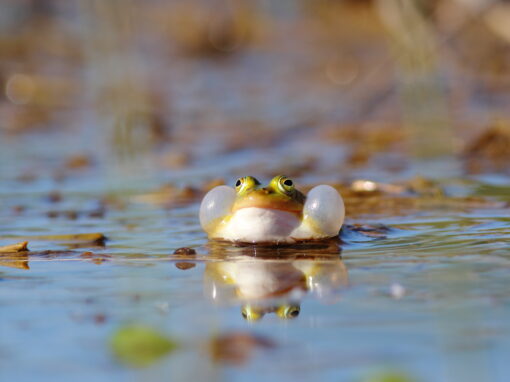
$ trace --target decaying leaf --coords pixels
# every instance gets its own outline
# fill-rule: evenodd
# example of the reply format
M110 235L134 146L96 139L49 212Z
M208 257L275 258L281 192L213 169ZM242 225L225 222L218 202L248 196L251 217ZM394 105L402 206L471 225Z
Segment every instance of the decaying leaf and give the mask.
M187 257L188 256L192 256L196 255L196 251L194 249L187 247L182 247L180 248L179 248L174 251L174 255Z
M29 269L27 252L29 251L28 246L28 241L17 243L0 247L0 266L5 266L13 268L24 269Z
M14 244L4 246L0 246L0 253L3 252L9 253L12 252L23 252L28 251L27 244L28 246L28 241L23 241L25 242L21 242Z
M216 178L205 182L198 187L189 185L182 187L178 187L172 184L166 184L155 190L154 191L133 197L133 201L144 203L169 207L183 205L200 200L209 190L219 185L225 184L223 179Z
M186 270L194 268L196 265L195 263L189 262L176 262L175 265L178 269L182 270Z
M364 382L413 382L416 380L405 373L394 371L383 371L374 374L362 380Z
M146 367L151 365L178 348L178 343L168 337L164 334L150 327L141 325L129 325L121 328L116 331L111 338L110 344L112 352L119 361L129 366L136 367Z
M272 349L276 346L274 342L268 338L248 333L238 332L232 332L215 337L211 339L208 345L208 348L211 359L216 362L236 365L240 365L246 362L250 357L255 349Z
M172 257L173 257L185 260L193 260L196 256L196 252L194 249L187 247L183 247L175 250ZM180 261L175 263L175 265L178 269L185 270L190 269L195 267L197 265L193 262L185 261Z
M104 243L107 238L101 233L86 233L82 234L74 234L52 235L40 235L31 237L32 239L37 240L59 241L68 242L81 242L92 243L100 245L104 244Z
M510 125L507 123L499 122L489 127L478 137L468 145L464 153L465 170L470 173L493 172L499 172L508 173L509 169L508 164L510 160Z
M167 206L171 206L185 204L199 199L203 194L199 189L189 186L180 188L170 184L165 184L157 190L144 194L133 197L133 201L149 204Z
M471 196L463 197L453 197L445 195L441 188L437 186L434 182L420 178L416 178L403 185L400 192L394 192L399 188L386 184L382 188L380 183L366 181L366 189L360 190L361 183L356 183L354 189L343 185L333 185L343 196L346 209L346 216L351 217L356 217L362 215L372 215L376 214L385 215L401 215L410 213L421 210L443 209L454 210L459 210L470 208L501 208L504 204L499 202L495 202L484 198Z
M94 263L98 265L102 264L104 261L108 261L111 257L110 255L104 254L97 254L90 251L85 251L87 252L84 252L79 256L80 258L89 260Z

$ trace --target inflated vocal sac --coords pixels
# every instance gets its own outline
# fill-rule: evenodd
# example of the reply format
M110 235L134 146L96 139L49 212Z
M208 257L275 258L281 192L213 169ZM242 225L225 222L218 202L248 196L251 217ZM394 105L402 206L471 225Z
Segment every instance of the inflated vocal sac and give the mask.
M201 203L199 215L200 223L205 232L209 234L216 225L219 220L231 213L231 210L236 198L236 191L231 187L223 185L214 188L207 193Z
M303 213L304 221L309 220L314 228L326 237L332 237L337 235L343 223L345 215L345 209L343 200L339 193L332 187L328 185L320 185L311 189L307 195L306 201L304 206Z

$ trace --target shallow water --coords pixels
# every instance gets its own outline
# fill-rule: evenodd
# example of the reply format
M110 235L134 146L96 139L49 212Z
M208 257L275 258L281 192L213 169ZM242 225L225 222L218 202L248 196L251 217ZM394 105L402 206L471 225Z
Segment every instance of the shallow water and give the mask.
M510 273L510 215L508 207L419 211L402 216L373 215L347 219L347 224L386 225L390 230L374 237L348 228L342 232L342 241L309 247L266 249L209 244L197 221L198 202L169 208L132 201L134 197L158 185L158 173L148 180L135 176L110 180L96 173L87 173L58 184L48 174L28 183L16 180L15 173L24 166L22 160L14 168L3 167L0 195L0 245L29 240L30 254L0 255L0 376L2 380L37 381L80 380L226 380L238 378L248 381L271 380L292 381L305 379L355 381L381 370L397 370L423 381L507 381L510 377L510 300L508 284ZM181 349L148 368L136 370L116 362L107 343L117 327L130 321L152 325L184 344ZM241 367L212 362L203 345L212 335L242 330L267 337L276 343L275 349L260 349ZM109 238L104 245L67 243L60 240L41 240L40 235L100 232ZM506 198L500 186L473 182L452 187L458 195L481 193ZM124 208L108 208L104 217L91 217L86 214L96 208L99 199L111 193L126 203ZM257 308L267 312L258 322L248 322L242 318L241 307L251 301L247 296L257 296ZM285 304L300 306L299 317L281 320L274 310ZM194 258L179 259L171 254L179 247L192 247L198 252ZM48 217L49 210L78 210L78 219ZM46 195L57 187L62 193L62 202L50 203ZM227 165L220 175L230 176ZM21 204L23 211L13 209Z
M393 371L409 375L408 381L453 382L510 381L510 177L490 174L469 178L464 172L469 166L484 170L496 153L502 170L508 150L498 144L501 132L476 150L469 150L496 117L509 120L508 49L491 27L494 17L478 17L461 2L437 2L421 7L429 15L419 22L403 23L407 6L381 17L384 2L356 1L254 2L245 16L243 2L191 2L189 9L173 2L111 2L104 6L89 6L82 2L6 2L0 8L0 246L27 241L30 252L0 253L0 381L209 381L242 380L382 382L369 377ZM436 179L448 195L487 197L491 203L409 204L400 209L398 195L385 207L347 212L346 225L338 241L286 248L239 247L208 242L198 223L199 196L207 182L220 178L232 184L238 176L253 175L265 181L281 172L292 177L297 185L348 184L360 178L394 185L418 175ZM129 323L148 325L180 344L180 348L146 368L131 367L116 359L109 343L118 329ZM256 335L275 346L259 346L243 364L211 355L210 338L237 333ZM54 235L104 233L107 241L78 241ZM187 185L199 194L180 202L170 193ZM170 183L164 203L149 194ZM91 160L81 168L70 166L67 160L81 156ZM453 152L479 159L467 167ZM175 249L193 248L197 255L174 255ZM419 155L446 155L438 159L417 161ZM488 7L481 15L490 16L496 8ZM240 30L231 22L241 16Z

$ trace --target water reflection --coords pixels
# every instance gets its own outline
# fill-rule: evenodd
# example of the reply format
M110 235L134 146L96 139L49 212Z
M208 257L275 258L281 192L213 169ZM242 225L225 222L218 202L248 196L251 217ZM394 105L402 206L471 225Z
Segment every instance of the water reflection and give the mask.
M0 253L0 266L5 267L21 269L29 269L28 261L28 257L27 253L20 253L13 252L9 253Z
M337 301L341 289L348 285L348 274L347 269L340 256L340 249L337 240L289 247L278 248L249 246L243 247L234 247L219 243L210 243L210 250L213 260L206 264L204 279L205 294L218 304L241 304L241 317L249 321L258 321L268 314L275 314L278 318L286 320L298 317L301 312L301 301L305 295L311 295L325 302Z

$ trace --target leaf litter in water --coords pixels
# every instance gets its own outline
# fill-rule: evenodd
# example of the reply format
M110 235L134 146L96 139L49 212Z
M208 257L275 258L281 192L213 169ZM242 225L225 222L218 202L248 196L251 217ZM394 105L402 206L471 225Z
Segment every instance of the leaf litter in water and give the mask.
M130 325L119 328L112 336L110 342L111 349L116 358L123 364L133 367L146 367L153 364L165 356L176 350L179 346L178 343L164 334L150 327L142 325Z
M25 242L21 242L4 246L0 246L0 253L7 253L20 252L24 252L30 250L26 247L28 246L28 241L23 241Z
M46 235L26 236L27 239L38 241L51 241L68 242L74 245L79 244L83 244L92 245L103 246L107 238L101 233L85 233L81 234L66 234L50 235ZM25 236L21 237L25 238Z
M113 354L120 362L130 367L141 368L150 366L181 347L181 344L165 334L151 327L137 324L120 327L111 337L110 346ZM214 336L206 342L206 351L213 362L234 365L241 365L246 363L256 349L272 349L276 346L273 341L265 337L243 332L233 332Z
M102 243L107 239L102 233L85 233L83 234L74 234L52 235L45 235L35 236L34 239L42 240L59 241L75 241L79 242Z
M382 371L373 374L367 377L362 379L361 382L416 382L416 379L412 377L405 373L397 371Z
M28 241L2 246L0 246L0 266L4 266L12 268L25 269L29 269L27 252L29 251L28 247Z
M358 217L362 215L387 215L398 216L425 210L461 210L479 208L505 208L505 203L481 197L471 196L448 196L434 181L418 177L402 185L377 183L369 180L357 180L349 186L341 184L332 185L341 193L344 200L346 211L346 216L353 217Z
M12 268L23 269L29 269L27 252L29 251L28 247L28 242L23 242L12 244L4 246L0 246L0 266L4 266Z
M192 259L196 256L196 252L194 249L186 247L181 247L183 248L179 248L174 251L174 256L178 257L182 257L184 259ZM176 262L175 265L178 269L182 270L186 270L194 268L196 265L195 263L187 261L179 261L181 262Z
M276 345L273 341L265 337L248 333L240 332L233 332L213 337L208 344L208 349L211 359L216 362L234 365L241 365L247 362L255 349L273 349Z
M474 174L487 172L502 173L509 173L509 168L508 163L510 159L510 125L504 121L495 121L478 137L467 146L463 154L465 172Z

